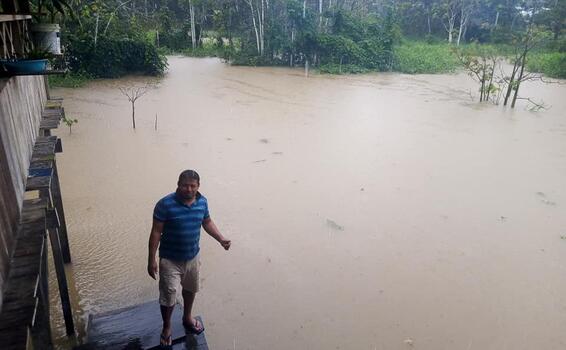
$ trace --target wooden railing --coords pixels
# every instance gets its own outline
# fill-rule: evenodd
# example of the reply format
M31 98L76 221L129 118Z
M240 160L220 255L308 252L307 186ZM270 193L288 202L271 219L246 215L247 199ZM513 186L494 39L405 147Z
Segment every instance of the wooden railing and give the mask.
M29 51L32 47L29 25L32 17L26 14L0 14L0 58L10 58L21 57L23 53Z

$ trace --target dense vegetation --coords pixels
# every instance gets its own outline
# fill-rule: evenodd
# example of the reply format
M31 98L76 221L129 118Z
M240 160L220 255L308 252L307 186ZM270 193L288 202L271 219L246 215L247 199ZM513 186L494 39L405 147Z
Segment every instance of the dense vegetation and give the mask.
M161 74L166 67L164 52L183 52L188 55L199 56L213 55L224 58L234 64L306 66L333 73L395 70L410 73L435 73L452 71L460 64L453 48L464 46L472 42L497 45L502 55L504 47L512 56L513 48L521 44L530 27L537 26L537 31L547 33L532 49L527 67L557 77L565 77L566 38L565 33L566 1L553 0L253 0L78 0L70 4L77 16L65 18L63 41L66 47L69 67L74 71L93 76L112 77L133 71L149 74Z

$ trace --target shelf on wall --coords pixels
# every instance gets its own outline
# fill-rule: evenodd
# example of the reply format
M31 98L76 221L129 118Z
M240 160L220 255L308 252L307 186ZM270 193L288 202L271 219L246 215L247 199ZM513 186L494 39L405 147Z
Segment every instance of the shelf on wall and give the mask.
M32 16L28 14L1 14L0 12L0 22L9 22L23 20L28 20L32 19Z
M68 70L46 70L46 71L34 73L13 73L1 72L0 70L0 78L8 78L14 76L21 76L50 75L62 75L68 73Z

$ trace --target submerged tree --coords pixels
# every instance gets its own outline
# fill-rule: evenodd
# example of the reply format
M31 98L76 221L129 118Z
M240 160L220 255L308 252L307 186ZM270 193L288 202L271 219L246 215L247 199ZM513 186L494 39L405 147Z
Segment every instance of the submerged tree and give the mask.
M479 102L489 101L490 96L498 90L499 90L499 86L494 81L496 67L499 65L499 57L493 48L484 47L477 45L472 45L468 48L463 50L457 50L456 53L464 68L473 79L479 82L480 86L479 90L480 94Z
M119 87L120 92L127 97L131 104L132 108L132 117L133 129L137 128L136 127L135 122L135 102L149 91L149 85L143 85L145 86L137 87L130 86L128 87Z
M69 128L69 134L73 133L72 132L72 126L77 123L78 123L78 121L77 119L69 118L65 116L62 120Z
M524 33L517 35L513 42L515 47L514 54L511 62L513 66L510 76L503 77L507 84L507 88L504 100L504 105L507 105L512 94L511 108L515 107L516 102L521 83L528 80L541 79L539 74L530 73L525 71L529 53L535 48L541 45L548 36L548 34L532 24L530 24L527 28Z

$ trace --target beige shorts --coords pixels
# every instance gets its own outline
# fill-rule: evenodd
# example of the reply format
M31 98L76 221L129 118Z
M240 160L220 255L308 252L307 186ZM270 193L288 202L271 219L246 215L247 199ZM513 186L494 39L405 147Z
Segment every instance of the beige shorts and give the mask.
M180 284L183 290L195 293L199 291L199 273L200 265L199 254L191 260L187 261L175 261L161 258L159 262L159 288L160 294L159 301L162 306L171 306L175 305L178 287Z

